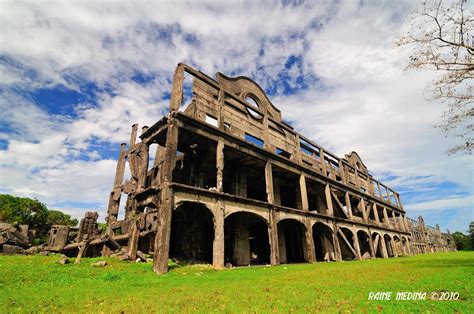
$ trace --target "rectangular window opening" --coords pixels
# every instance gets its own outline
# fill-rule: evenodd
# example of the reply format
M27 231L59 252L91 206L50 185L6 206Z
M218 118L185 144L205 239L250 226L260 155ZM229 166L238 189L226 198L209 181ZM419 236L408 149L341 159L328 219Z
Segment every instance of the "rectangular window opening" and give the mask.
M245 133L245 140L259 147L263 148L264 143L263 140L260 139L254 136L247 133Z
M215 127L218 127L218 122L217 118L214 117L207 114L206 113L206 118L205 118L206 123L207 123Z

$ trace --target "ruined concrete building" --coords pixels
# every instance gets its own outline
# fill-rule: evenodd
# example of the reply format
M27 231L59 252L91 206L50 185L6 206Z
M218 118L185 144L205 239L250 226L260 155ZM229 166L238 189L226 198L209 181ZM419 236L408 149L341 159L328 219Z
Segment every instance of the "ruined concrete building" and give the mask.
M159 273L167 272L168 258L208 261L217 269L230 265L273 264L393 257L437 250L445 251L453 249L450 237L437 233L439 245L430 249L426 244L429 236L424 225L408 219L397 192L372 177L358 154L354 151L341 158L300 134L283 121L281 113L271 102L263 90L251 79L244 77L230 78L218 72L215 79L180 63L175 72L170 102L170 113L150 127L144 126L137 141L137 125L133 125L129 145L122 144L116 170L114 185L109 201L107 223L107 238L128 253L131 260L135 260L138 251L154 254L154 270ZM180 111L184 98L183 83L185 74L192 76L192 96L184 111ZM113 250L109 244L103 250L103 254L111 254ZM127 163L130 171L130 179L124 181ZM75 247L84 247L85 242ZM95 243L106 243L96 239Z

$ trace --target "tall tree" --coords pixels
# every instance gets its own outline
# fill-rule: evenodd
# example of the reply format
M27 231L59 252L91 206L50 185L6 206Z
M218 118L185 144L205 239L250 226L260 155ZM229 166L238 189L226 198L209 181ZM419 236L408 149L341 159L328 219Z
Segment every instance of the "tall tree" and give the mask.
M474 124L472 119L474 115L474 92L473 88L474 74L474 13L467 0L450 1L447 5L442 0L423 2L421 9L413 14L410 30L397 41L400 46L409 46L413 48L409 61L408 68L422 70L433 70L439 72L439 76L426 87L431 99L443 102L447 107L438 126L446 136L453 136L459 138L459 143L449 149L447 154L463 153L472 154L474 142L473 136Z

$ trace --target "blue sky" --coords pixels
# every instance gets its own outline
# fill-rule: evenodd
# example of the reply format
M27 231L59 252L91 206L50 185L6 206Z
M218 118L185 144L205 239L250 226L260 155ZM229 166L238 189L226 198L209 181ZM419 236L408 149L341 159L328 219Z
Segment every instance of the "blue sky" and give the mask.
M210 75L218 71L231 76L246 75L261 84L282 114L296 129L341 157L353 150L357 151L373 175L398 190L409 216L415 218L422 213L429 225L438 224L444 229L465 231L473 216L473 159L469 156L447 156L445 152L456 141L445 137L434 127L444 109L443 104L427 101L424 87L437 73L404 71L411 49L395 47L394 40L409 28L408 14L420 4L409 1L330 1L307 4L296 1L219 4L125 2L116 3L78 2L38 2L2 1L0 17L0 192L38 198L52 208L57 208L80 218L85 210L97 210L104 219L108 195L112 186L116 158L120 143L128 141L131 124L151 125L166 112L173 73L176 63L185 62Z

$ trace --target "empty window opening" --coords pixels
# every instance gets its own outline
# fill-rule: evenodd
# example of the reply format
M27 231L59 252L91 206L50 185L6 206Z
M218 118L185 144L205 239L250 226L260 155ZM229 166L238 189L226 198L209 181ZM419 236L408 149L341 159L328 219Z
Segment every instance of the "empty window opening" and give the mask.
M225 231L225 262L237 266L242 266L262 264L268 264L270 261L270 250L268 234L268 227L266 222L260 217L251 213L240 212L232 214L225 219L224 229Z
M331 228L326 225L322 223L315 223L312 228L314 245L315 246L316 260L320 262L326 261L327 262L331 261L335 261L335 253L333 239L333 233Z
M312 156L316 158L320 158L320 149L314 145L302 139L300 139L300 148L302 152L308 155Z
M258 101L252 96L247 96L245 100L248 104L256 108L259 108Z
M212 263L212 254L214 235L213 217L210 211L204 205L190 202L186 202L173 211L172 219L170 247L170 258L174 258L180 261L182 260Z
M325 186L319 182L306 178L306 184L308 199L308 206L310 211L316 211L321 214L327 214L327 209L325 195Z
M291 219L286 219L279 222L278 225L278 238L280 258L280 263L299 263L307 261L307 251L305 237L305 228L303 224L295 220Z
M178 148L175 166L173 173L173 182L177 182L183 184L207 189L216 186L217 177L216 170L216 155L217 143L195 134L191 134L184 130L180 130L178 142Z
M290 159L291 155L290 153L282 149L278 148L277 147L276 152L277 154L286 158Z
M352 195L350 195L350 199L352 212L353 216L360 217L358 218L363 218L363 215L361 210L359 206L360 206L360 199Z
M284 169L274 165L272 169L274 197L274 201L276 205L280 205L285 207L296 208L301 208L301 199L299 183L299 176L296 174Z
M217 118L214 117L210 115L206 114L205 120L206 122L207 123L215 127L218 127L218 122Z
M250 198L266 202L267 198L265 178L265 164L263 160L259 160L226 146L224 149L224 178L223 186L224 192L241 197Z
M264 144L263 140L247 133L245 133L245 140L259 147L263 148Z

